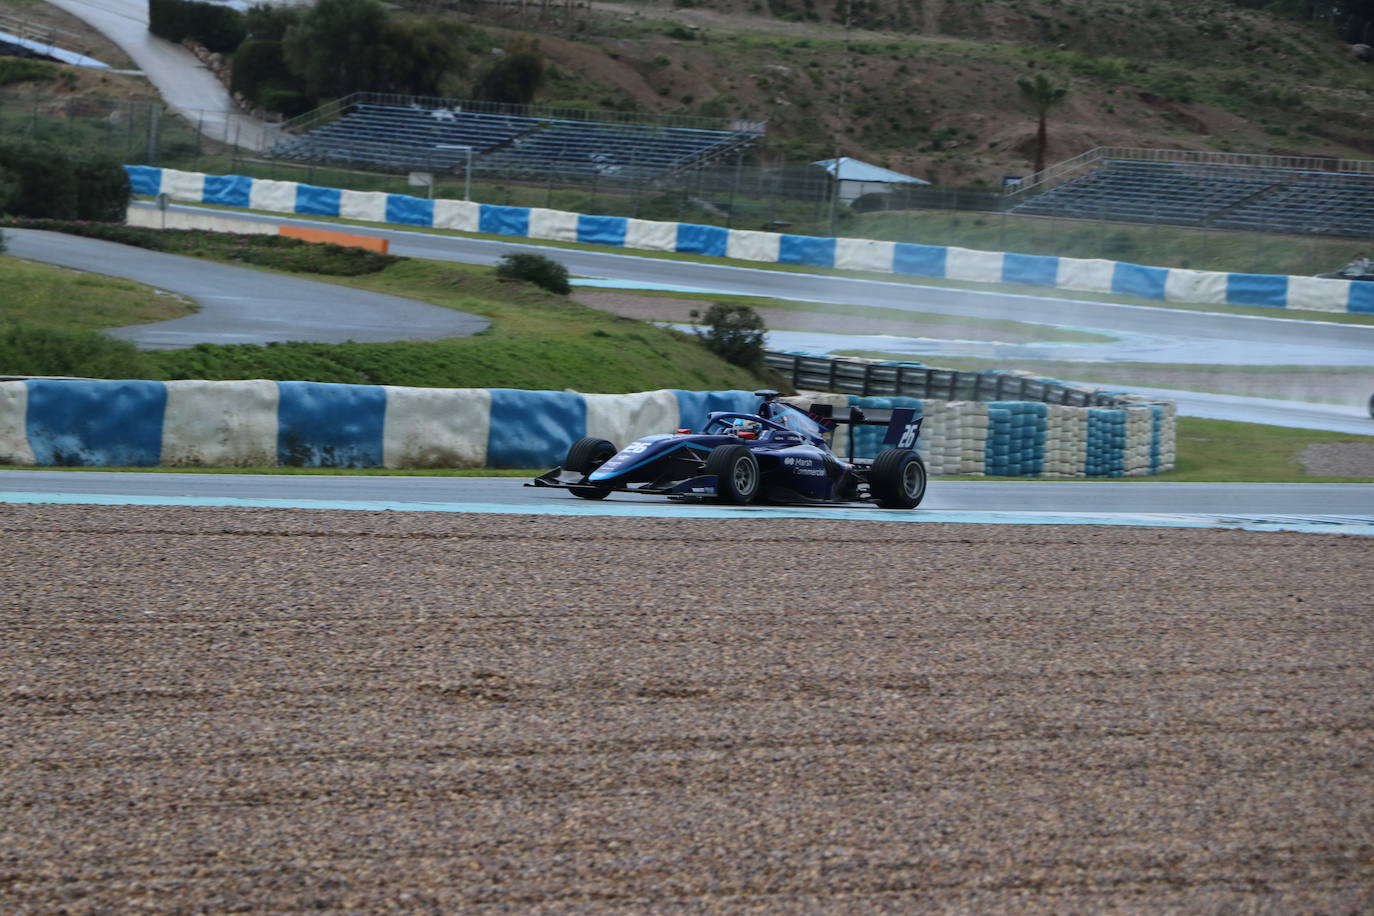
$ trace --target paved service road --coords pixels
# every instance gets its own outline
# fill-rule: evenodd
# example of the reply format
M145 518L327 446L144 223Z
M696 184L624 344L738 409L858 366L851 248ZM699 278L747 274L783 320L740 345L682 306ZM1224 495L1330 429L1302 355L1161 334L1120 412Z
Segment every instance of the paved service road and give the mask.
M278 128L261 122L240 110L223 84L186 48L153 35L148 30L148 5L146 0L48 0L52 5L88 23L120 47L139 67L170 107L205 135L224 143L261 151L278 142L282 135Z
M5 230L11 255L108 275L123 277L194 298L202 308L195 314L168 321L113 329L108 333L132 341L144 349L178 349L201 343L228 344L309 341L332 343L425 340L470 336L489 327L487 319L432 304L338 285L295 278L65 234L27 230Z

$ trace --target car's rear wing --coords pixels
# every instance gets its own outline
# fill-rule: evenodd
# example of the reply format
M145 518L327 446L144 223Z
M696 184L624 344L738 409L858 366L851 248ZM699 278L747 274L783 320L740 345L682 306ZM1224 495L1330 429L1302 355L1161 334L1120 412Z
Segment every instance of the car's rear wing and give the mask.
M852 460L854 453L854 427L859 426L883 426L887 429L881 444L888 448L915 448L924 417L917 417L915 409L906 407L890 408L862 408L851 405L845 413L837 415L832 404L813 403L807 411L809 417L830 432L840 425L848 426L848 453Z

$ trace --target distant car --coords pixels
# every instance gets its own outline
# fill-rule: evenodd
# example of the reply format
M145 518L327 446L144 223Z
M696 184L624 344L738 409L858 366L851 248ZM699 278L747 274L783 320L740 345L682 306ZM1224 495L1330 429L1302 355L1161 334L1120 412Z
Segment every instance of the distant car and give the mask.
M886 509L913 509L924 499L927 481L926 466L914 448L922 422L909 407L868 411L850 408L846 416L833 416L830 405L812 405L809 413L780 400L776 391L758 391L762 402L757 413L712 412L698 434L685 429L643 437L619 450L610 441L587 436L571 444L564 464L536 478L526 486L563 488L584 499L602 499L614 492L651 494L679 500L710 500L738 506L758 501L788 504L874 503ZM842 424L848 426L851 456L854 426L885 426L884 449L872 460L837 457L824 436Z

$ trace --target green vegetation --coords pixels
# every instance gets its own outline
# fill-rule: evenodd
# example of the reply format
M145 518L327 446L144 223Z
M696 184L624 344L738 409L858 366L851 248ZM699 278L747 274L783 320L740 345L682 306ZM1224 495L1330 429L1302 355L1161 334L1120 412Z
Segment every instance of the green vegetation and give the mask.
M173 43L179 43L187 39L193 40L216 52L232 52L244 38L246 32L242 15L229 7L186 0L148 0L149 31Z
M308 242L298 239L275 235L225 233L206 230L168 230L97 223L75 223L47 220L0 220L0 224L21 228L57 231L165 252L260 266L278 270L337 276L353 276L380 271L402 259L361 248Z
M4 277L4 295L0 297L0 321L28 326L69 330L91 330L172 319L191 313L195 308L189 301L131 281L52 266L30 263L11 258L0 258L0 272ZM0 364L0 371L11 372L9 364Z
M542 255L527 253L508 253L502 257L496 268L496 275L503 279L528 282L547 291L560 295L568 295L571 291L568 271L562 263Z
M488 317L493 327L474 337L421 342L318 344L311 343L223 346L205 344L186 349L143 352L137 371L93 351L90 338L106 339L88 329L174 316L148 313L148 301L135 284L97 280L91 296L44 309L46 301L63 300L82 288L81 274L33 264L15 272L27 291L1 314L15 323L14 349L0 348L0 373L113 377L232 379L260 378L429 387L501 387L619 393L670 387L705 389L776 387L777 379L732 366L707 351L691 335L609 315L530 285L502 282L491 268L401 259L380 271L334 282L434 303ZM120 290L131 300L122 308L89 313L88 306L101 289ZM230 263L240 262L235 249L205 247L188 252ZM29 349L42 357L41 363L27 357ZM250 236L244 244L274 237ZM184 314L185 302L173 306Z
M15 57L0 57L0 87L23 82L46 82L54 80L62 70L57 65L49 62Z
M0 142L0 214L7 213L22 217L123 222L131 192L128 177L115 158L99 151L69 149L42 141L5 139Z
M1167 481L1245 482L1374 482L1374 478L1332 478L1307 475L1300 458L1307 446L1328 443L1355 443L1369 445L1371 438L1346 434L1192 418L1177 418L1177 460L1173 471L1149 479Z
M734 365L754 369L763 366L765 327L763 319L750 305L719 301L713 303L703 315L694 309L690 314L694 324L699 318L706 328L695 328L697 336L709 350Z
M144 378L150 375L151 361L131 343L92 330L55 328L15 323L0 324L0 372L9 375L71 376L101 378Z

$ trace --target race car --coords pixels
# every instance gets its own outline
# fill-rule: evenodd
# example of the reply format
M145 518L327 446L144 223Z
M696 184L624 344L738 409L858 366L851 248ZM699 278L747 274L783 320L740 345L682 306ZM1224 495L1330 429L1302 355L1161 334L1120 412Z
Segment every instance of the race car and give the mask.
M759 501L788 504L872 502L883 508L910 509L922 503L928 479L924 462L914 449L922 421L910 407L865 411L851 407L845 416L835 416L831 405L815 404L806 412L781 400L777 391L757 391L762 401L757 414L712 411L699 433L687 429L643 437L619 450L608 440L587 436L572 443L564 463L525 485L563 488L584 499L602 499L614 492L652 494L680 500L710 500L739 506ZM885 426L884 449L871 460L853 458L855 426ZM833 453L825 437L840 425L849 427L847 460Z

